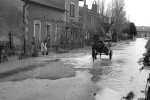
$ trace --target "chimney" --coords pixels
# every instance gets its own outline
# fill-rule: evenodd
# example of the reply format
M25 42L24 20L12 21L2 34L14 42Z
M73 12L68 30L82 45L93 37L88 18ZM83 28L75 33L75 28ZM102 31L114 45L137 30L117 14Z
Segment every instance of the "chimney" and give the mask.
M93 12L97 12L97 4L95 0L92 5L92 10Z

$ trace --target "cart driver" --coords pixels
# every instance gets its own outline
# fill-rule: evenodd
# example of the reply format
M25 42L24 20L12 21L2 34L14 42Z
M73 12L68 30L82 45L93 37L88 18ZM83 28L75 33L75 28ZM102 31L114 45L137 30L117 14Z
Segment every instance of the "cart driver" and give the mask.
M94 34L93 39L93 44L97 44L99 39L99 36L96 34Z

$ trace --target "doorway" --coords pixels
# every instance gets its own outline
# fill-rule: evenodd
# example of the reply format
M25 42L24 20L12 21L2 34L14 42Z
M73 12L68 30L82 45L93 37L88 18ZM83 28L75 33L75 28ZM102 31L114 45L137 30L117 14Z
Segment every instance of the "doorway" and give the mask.
M48 43L50 47L50 40L51 40L50 37L51 39L52 28L52 24L48 22L46 22L46 38L49 37L49 42L48 40L49 43Z
M40 42L41 40L41 22L39 21L35 21L34 24L34 34L35 40L36 42Z

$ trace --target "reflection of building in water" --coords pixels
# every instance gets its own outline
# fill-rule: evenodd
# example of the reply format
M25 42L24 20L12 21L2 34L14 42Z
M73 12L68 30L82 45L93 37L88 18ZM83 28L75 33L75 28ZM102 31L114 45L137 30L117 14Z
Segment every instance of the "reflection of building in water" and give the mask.
M136 27L137 31L137 36L140 37L145 37L150 36L150 27L142 26L138 26Z

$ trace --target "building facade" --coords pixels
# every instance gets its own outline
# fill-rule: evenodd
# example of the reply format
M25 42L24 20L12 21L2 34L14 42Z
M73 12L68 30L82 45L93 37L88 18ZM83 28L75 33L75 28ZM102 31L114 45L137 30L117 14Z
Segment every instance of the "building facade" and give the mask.
M60 30L59 31L60 24L61 26L64 21L65 23L65 8L61 7L58 5L54 3L47 0L31 0L28 2L26 2L27 4L25 13L26 17L25 19L26 23L26 39L30 41L34 41L31 39L35 38L33 39L37 42L35 43L40 43L45 40L49 35L50 38L50 45L53 45L58 43L59 38L59 34L58 34Z
M147 36L145 37L150 36L150 27L142 26L137 26L136 28L137 32L137 36L140 37L144 37Z
M24 10L25 11L24 15L26 16L21 20L21 23L24 18L25 22L25 25L24 23L25 28L22 34L20 31L20 35L24 35L22 36L25 37L27 42L31 42L34 40L39 44L46 39L47 36L51 37L50 38L50 46L56 45L60 45L61 37L61 36L65 36L67 37L69 36L70 40L68 41L73 41L76 36L76 34L81 34L75 29L71 28L72 26L69 28L68 32L65 32L65 29L66 23L78 23L79 15L79 1L84 1L82 0L1 0L0 2L3 7L1 5L0 7L5 8L6 8L6 10L2 12L2 9L0 9L1 13L1 15L4 15L10 12L12 8L19 9L19 10L22 14ZM4 19L2 18L4 17L0 16L0 19ZM67 33L68 35L64 35ZM25 10L22 9L25 8Z
M69 11L67 12L66 13L66 22L78 22L79 14L79 1L77 0L65 0L65 8Z
M59 45L61 40L61 34L64 34L65 29L64 27L66 22L78 22L79 10L79 0L42 0L33 0L27 1L29 0L23 0L27 3L26 10L26 39L30 41L32 41L32 37L34 37L36 42L39 43L41 43L48 35L50 38L50 46L57 45Z
M86 7L86 17L85 14L85 9L82 7L79 8L79 23L84 24L85 23L86 30L85 39L85 40L89 40L88 41L92 39L93 36L96 32L96 25L97 25L96 21L98 18L99 14L97 10L97 4L94 2L92 5L92 9L88 9L88 7Z

